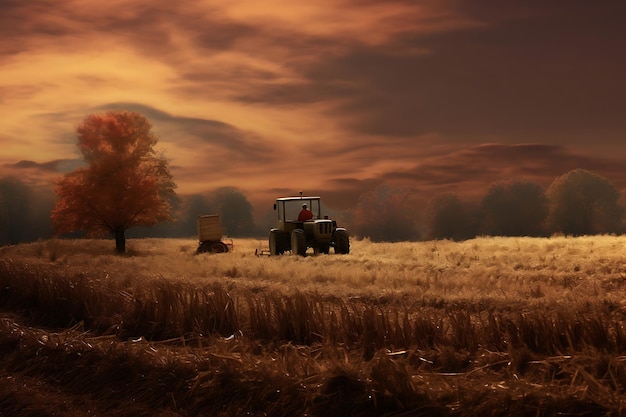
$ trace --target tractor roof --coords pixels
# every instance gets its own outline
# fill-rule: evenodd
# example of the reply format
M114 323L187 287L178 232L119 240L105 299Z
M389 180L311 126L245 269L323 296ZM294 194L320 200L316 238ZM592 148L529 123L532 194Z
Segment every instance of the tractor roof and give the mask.
M277 198L276 201L278 202L282 201L283 202L289 201L308 200L318 200L322 199L318 196L296 196L292 197L285 197Z

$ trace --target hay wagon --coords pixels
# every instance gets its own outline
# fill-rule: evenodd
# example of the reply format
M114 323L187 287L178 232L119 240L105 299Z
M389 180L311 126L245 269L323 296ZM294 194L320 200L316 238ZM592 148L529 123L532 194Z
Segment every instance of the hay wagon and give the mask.
M215 214L216 215L203 215L198 217L197 222L199 245L197 249L197 253L225 253L231 251L233 247L233 243L232 240L223 239L221 225L219 215Z

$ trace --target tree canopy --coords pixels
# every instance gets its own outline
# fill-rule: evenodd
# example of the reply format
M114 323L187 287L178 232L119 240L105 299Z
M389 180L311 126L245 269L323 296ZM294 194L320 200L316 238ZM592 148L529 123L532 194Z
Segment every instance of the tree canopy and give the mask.
M430 202L427 209L427 216L428 237L435 239L446 239L461 240L470 238L476 236L478 218L478 214L476 208L472 204L462 201L456 194L444 193L433 198Z
M489 235L514 236L538 236L543 234L543 226L548 213L548 203L543 189L539 185L529 181L521 180L511 180L513 181L500 182L492 185L482 200L483 226L483 232Z
M22 241L29 217L32 198L32 192L20 179L13 177L0 178L0 244L16 244Z
M57 180L55 191L60 198L52 212L57 233L84 231L95 237L110 232L115 235L117 252L125 252L125 231L132 226L150 226L157 223L171 220L171 207L169 202L174 194L175 185L165 157L154 150L157 140L151 131L152 125L145 117L136 112L120 111L111 111L106 113L88 115L77 128L78 148L88 166L72 172Z
M361 195L354 213L353 227L357 235L368 237L373 241L401 241L418 239L418 234L416 216L418 212L409 199L410 195L408 191L391 188L385 185L381 185L375 189Z
M222 187L216 191L214 200L219 212L221 219L221 224L225 233L229 236L236 237L250 236L255 233L255 229L252 212L252 206L244 195L238 189L231 187Z
M547 194L550 204L549 224L553 232L561 232L565 234L579 235L616 232L620 227L623 209L619 204L620 193L616 189L607 179L594 172L581 169L576 169L556 178L548 189Z

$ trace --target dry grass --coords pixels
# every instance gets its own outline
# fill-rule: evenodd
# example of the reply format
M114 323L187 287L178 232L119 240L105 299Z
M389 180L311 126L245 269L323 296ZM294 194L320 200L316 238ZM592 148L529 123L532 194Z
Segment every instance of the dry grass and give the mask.
M250 239L236 240L234 252L217 256L209 254L195 255L196 241L189 239L145 239L128 241L128 256L118 257L111 249L111 241L87 240L53 240L0 249L0 255L22 262L52 265L56 268L90 272L130 281L143 277L151 279L156 276L175 281L197 282L218 279L222 282L236 282L239 287L276 290L287 293L295 291L311 291L343 297L381 297L444 298L448 300L487 300L513 302L540 299L541 304L579 302L581 292L618 303L626 299L626 290L621 284L626 277L626 264L622 261L626 249L626 237L599 236L574 238L482 238L461 242L439 241L407 243L372 243L366 240L352 242L352 254L345 256L312 256L304 258L285 256L274 258L254 256L254 248L265 246L267 242Z
M110 240L52 240L0 249L0 350L4 355L0 369L0 415L148 415L178 416L197 415L458 415L624 415L626 380L626 331L624 327L626 291L625 237L604 236L575 238L481 238L459 243L444 241L388 244L354 241L351 255L257 257L253 249L267 243L254 240L235 240L233 253L195 255L195 240L129 240L127 256L114 255Z

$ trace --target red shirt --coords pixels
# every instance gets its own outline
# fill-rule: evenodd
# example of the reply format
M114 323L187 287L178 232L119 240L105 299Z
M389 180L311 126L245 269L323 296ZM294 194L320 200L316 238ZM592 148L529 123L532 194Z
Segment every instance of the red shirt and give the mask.
M300 212L298 216L298 221L305 221L313 219L313 214L310 210L306 209L303 208Z

